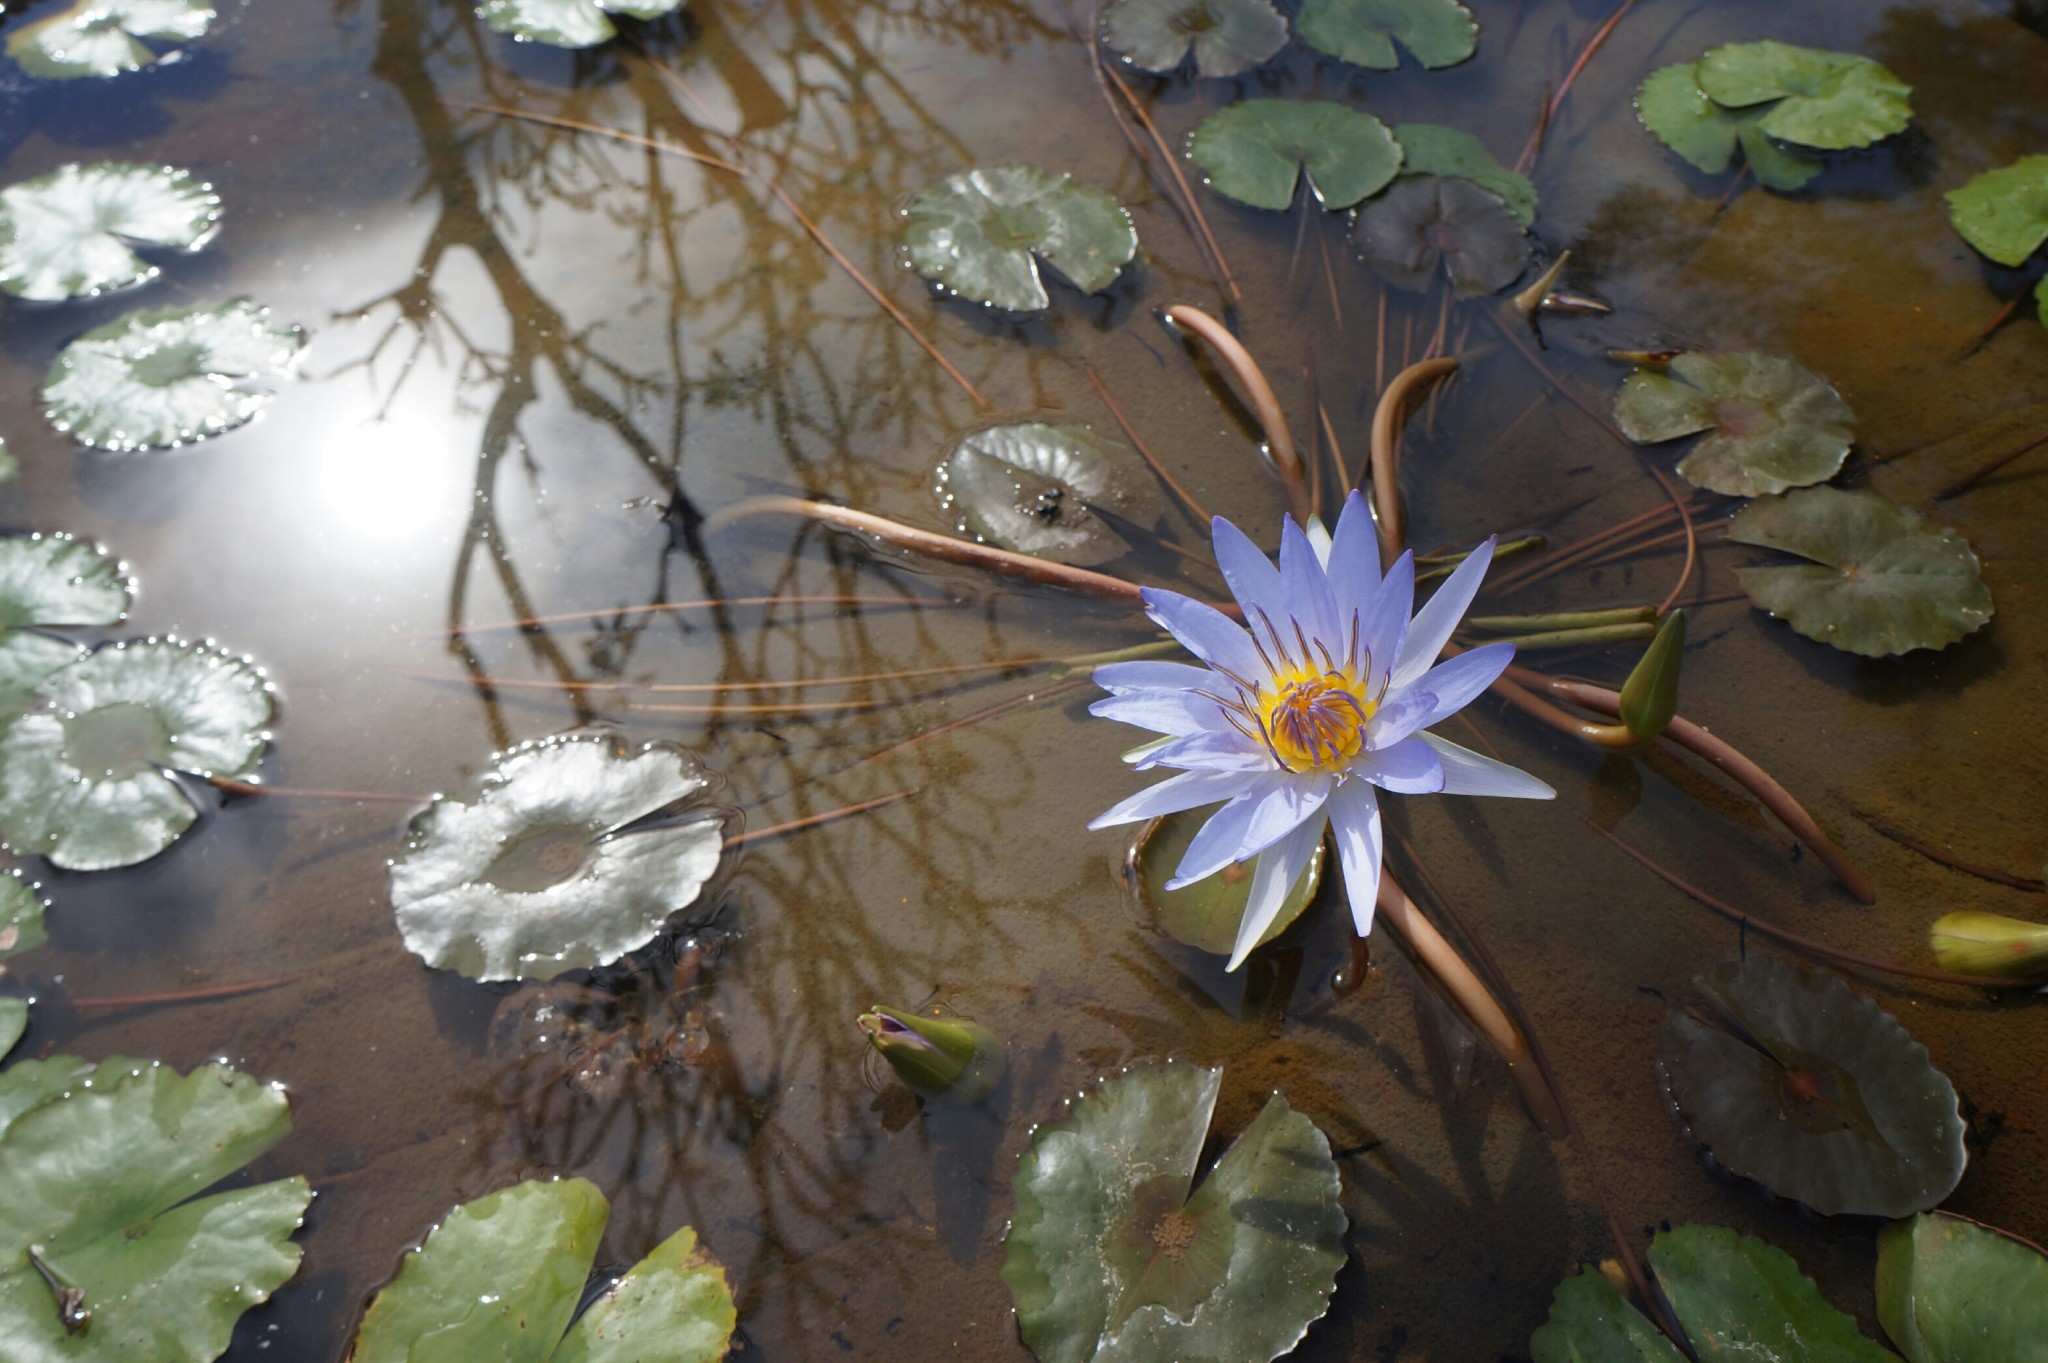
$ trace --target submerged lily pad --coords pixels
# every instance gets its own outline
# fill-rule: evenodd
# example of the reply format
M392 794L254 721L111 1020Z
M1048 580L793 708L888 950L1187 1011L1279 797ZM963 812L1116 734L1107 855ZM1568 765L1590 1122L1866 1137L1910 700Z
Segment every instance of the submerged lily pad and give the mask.
M1733 496L1752 497L1825 481L1841 469L1853 441L1853 411L1832 387L1789 357L1752 352L1713 355L1691 352L1673 358L1664 371L1644 367L1629 376L1617 394L1613 412L1623 432L1638 443L1654 443L1711 430L1677 465L1677 472L1694 486Z
M182 1076L158 1064L111 1059L98 1063L58 1057L20 1062L0 1075L0 1335L10 1359L124 1363L203 1363L225 1352L238 1316L265 1300L297 1270L300 1250L290 1239L312 1197L305 1180L296 1177L187 1200L276 1145L290 1129L284 1092L217 1063ZM54 1278L80 1294L70 1318L90 1317L77 1332L66 1332L55 1293L28 1257L32 1251Z
M105 77L136 70L160 60L150 44L176 44L204 35L216 15L208 0L79 0L69 8L21 27L7 38L7 54L32 75L48 78Z
M1088 428L1029 422L988 428L965 437L938 471L936 481L942 506L956 517L959 532L999 546L1069 564L1093 565L1115 558L1128 547L1116 529L1096 514L1096 509L1147 526L1159 514L1159 500L1150 483L1133 483L1119 467L1131 458L1125 447L1100 440Z
M1175 71L1192 50L1197 72L1204 77L1234 76L1262 64L1286 45L1288 34L1286 19L1266 0L1110 0L1101 13L1103 42L1137 68L1159 74Z
M391 893L404 943L429 964L482 980L551 977L569 969L607 964L654 939L672 913L695 901L721 860L728 816L702 799L711 781L687 752L674 744L650 743L635 749L613 733L583 732L542 740L503 753L456 797L442 796L410 823L404 850L391 866Z
M2048 1260L2037 1246L1961 1217L1936 1212L1895 1223L1880 1233L1876 1285L1879 1321L1909 1363L2048 1363Z
M19 710L48 675L87 652L76 643L41 632L52 628L109 626L125 619L133 588L122 567L101 550L64 534L36 535L0 538L0 719Z
M197 250L213 237L220 220L220 200L210 187L178 168L109 162L85 166L72 164L0 191L0 289L27 299L53 301L97 294L155 278L159 270L136 257L130 244Z
M1977 251L2008 268L2022 264L2048 239L2048 154L2025 157L2013 164L1980 173L1960 188L1945 193L1952 224Z
M1455 128L1424 123L1398 124L1393 134L1403 151L1402 172L1465 179L1500 197L1524 228L1534 223L1538 195L1531 181L1500 163L1476 137Z
M86 333L57 356L42 389L50 421L86 444L117 451L177 445L214 435L248 422L269 399L269 393L255 386L285 378L294 366L305 339L298 329L271 326L267 310L242 299L221 304L137 311Z
M1519 278L1526 261L1527 247L1524 228L1502 198L1468 180L1428 175L1402 176L1386 192L1362 206L1352 226L1352 239L1365 262L1389 284L1414 291L1425 290L1441 268L1461 297L1495 292Z
M1964 1129L1954 1088L1894 1017L1852 992L1841 979L1754 954L1696 978L1716 1014L1710 1021L1676 1008L1665 1017L1660 1056L1671 1099L1692 1135L1726 1168L1827 1215L1848 1214L1900 1217L1937 1205L1955 1186L1965 1167Z
M403 1261L396 1279L378 1293L365 1314L349 1357L352 1363L417 1363L424 1358L487 1359L500 1363L709 1363L724 1358L736 1316L723 1268L698 1245L694 1231L686 1226L652 1250L570 1326L611 1210L595 1184L576 1179L524 1182L454 1208Z
M1398 64L1396 41L1426 68L1439 68L1457 64L1474 55L1478 26L1469 10L1457 0L1305 0L1295 24L1305 42L1319 51L1355 65L1373 69L1394 69Z
M1808 564L1736 568L1737 581L1756 605L1786 620L1796 632L1847 651L1874 657L1947 646L1980 628L1992 617L1993 604L1969 544L1953 530L1930 528L1921 516L1870 491L1815 487L1755 501L1731 519L1727 538L1812 559Z
M1347 209L1387 185L1401 165L1402 151L1383 122L1371 115L1331 101L1262 99L1235 103L1204 119L1189 137L1188 154L1219 193L1254 207L1283 211L1293 204L1299 174L1305 171L1312 192L1326 209Z
M1146 825L1132 846L1128 864L1141 902L1152 912L1160 928L1177 940L1213 954L1231 956L1249 898L1251 877L1248 863L1236 863L1215 874L1176 890L1165 889L1193 838L1211 812L1205 808L1165 816ZM1325 849L1319 843L1258 945L1265 945L1291 926L1315 895L1320 883Z
M509 34L522 41L533 41L564 48L590 47L616 36L617 30L609 16L618 15L645 20L657 19L678 9L685 0L485 0L477 12L495 32Z
M1017 1207L1005 1243L1004 1279L1014 1294L1022 1336L1043 1363L1139 1363L1167 1358L1189 1363L1264 1363L1296 1346L1309 1324L1325 1313L1344 1254L1338 1173L1323 1134L1276 1095L1189 1196L1220 1086L1221 1071L1170 1064L1130 1071L1075 1102L1067 1119L1037 1131L1013 1178Z
M1767 1243L1725 1227L1686 1224L1657 1234L1647 1255L1648 1264L1701 1363L1892 1363L1890 1354L1861 1333L1854 1319L1831 1305L1788 1255Z
M1759 126L1770 106L1731 111L1712 100L1699 86L1697 62L1682 62L1656 70L1642 84L1636 96L1637 115L1648 130L1694 167L1709 174L1727 169L1739 145L1752 174L1767 188L1790 192L1801 188L1824 168L1820 159L1784 149Z
M922 276L961 296L1016 312L1041 311L1050 305L1033 253L1086 293L1107 289L1136 254L1137 237L1128 212L1109 194L1073 182L1070 176L1016 163L955 174L916 193L906 209L905 239L911 264Z
M273 689L252 661L209 647L167 638L105 646L49 675L35 691L32 707L0 732L0 833L18 851L38 853L67 870L98 870L135 864L163 851L194 823L197 812L171 773L240 778L254 769L268 741Z
M1792 144L1828 150L1859 148L1904 130L1911 118L1910 88L1878 62L1855 54L1799 47L1768 40L1717 47L1697 60L1698 87L1719 105L1739 109L1772 101L1757 125L1764 134Z

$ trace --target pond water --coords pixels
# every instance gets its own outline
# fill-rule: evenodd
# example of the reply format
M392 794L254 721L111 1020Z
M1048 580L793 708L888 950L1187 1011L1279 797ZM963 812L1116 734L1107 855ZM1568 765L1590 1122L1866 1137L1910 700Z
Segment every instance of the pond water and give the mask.
M39 1000L24 1051L228 1060L290 1090L294 1130L254 1171L315 1181L299 1278L242 1322L229 1358L339 1359L365 1299L450 1205L529 1175L584 1174L615 1203L600 1265L624 1266L684 1223L731 1269L746 1358L1021 1358L1000 1249L1017 1155L1066 1098L1127 1064L1169 1056L1226 1067L1218 1131L1239 1131L1276 1087L1328 1134L1343 1172L1350 1257L1302 1359L1521 1359L1560 1276L1613 1252L1587 1161L1535 1130L1490 1054L1447 1106L1424 1057L1411 965L1381 932L1362 989L1333 998L1347 918L1333 894L1240 973L1154 932L1122 887L1126 835L1082 826L1133 788L1122 731L1085 715L1093 688L1039 664L1153 638L1128 609L940 566L777 517L704 525L750 495L803 492L941 529L931 470L961 436L997 418L1112 425L1088 369L1195 495L1271 546L1287 501L1227 380L1152 315L1171 302L1223 307L1187 229L1117 130L1065 12L1039 0L702 0L628 44L569 54L491 34L462 2L231 5L179 63L101 83L0 76L0 183L108 156L190 168L225 200L221 236L141 290L67 305L0 305L0 432L24 470L0 495L10 530L64 530L108 545L141 584L126 633L213 638L267 667L281 704L262 782L297 794L231 797L164 856L129 870L73 875L25 862L53 902L50 945L11 964ZM1710 1171L1669 1114L1653 1063L1667 998L1744 948L1736 932L1594 835L1609 827L1690 880L1799 932L1875 956L1926 963L1926 924L1954 908L2041 917L2043 896L1946 867L1884 831L2029 879L2048 853L2048 471L2038 457L1937 506L1934 492L2040 429L2048 410L2048 332L2022 315L1976 344L2020 275L1987 265L1948 227L1941 191L2048 145L2048 43L1980 4L1642 0L1573 86L1534 164L1543 243L1576 250L1572 283L1614 303L1612 317L1546 320L1544 363L1600 413L1623 374L1608 345L1781 350L1832 380L1858 414L1852 478L1961 530L1984 560L1998 618L1950 650L1865 661L1801 639L1736 596L1732 567L1756 555L1712 536L1680 603L1694 606L1681 709L1760 760L1809 806L1879 890L1866 907L1750 801L1670 749L1603 754L1483 700L1471 712L1488 745L1559 789L1555 803L1391 799L1397 871L1423 862L1502 962L1554 1062L1626 1230L1705 1220L1779 1243L1870 1329L1875 1221L1819 1218ZM412 808L517 743L597 720L691 748L753 830L915 791L865 812L743 845L714 891L601 1013L626 1039L596 1071L522 1046L524 993L426 969L394 930L387 869ZM1448 314L1467 368L1409 431L1404 481L1417 546L1536 528L1566 543L1662 503L1641 462L1501 338L1482 299ZM1870 54L1913 85L1914 129L1787 197L1692 172L1638 127L1630 97L1644 73L1722 42L1767 37ZM130 308L248 295L309 333L302 368L254 425L182 450L85 452L42 420L36 388L64 343ZM1380 292L1330 218L1241 209L1197 188L1245 295L1238 326L1305 441L1314 382L1348 462L1362 453L1379 381L1427 345L1441 300ZM937 297L901 265L893 235L909 193L965 166L1024 160L1071 171L1132 209L1142 261L1103 296L1054 286L1050 312L1022 322ZM1361 73L1296 51L1247 79L1139 84L1168 140L1241 94L1317 95L1468 130L1512 163L1547 92L1612 7L1602 0L1481 0L1479 56L1445 72ZM1899 1016L1965 1098L1972 1162L1949 1207L2039 1239L2048 1233L2040 1003L1871 975L1855 986ZM979 1020L1010 1044L1011 1081L986 1109L920 1112L865 1061L857 1013L932 1001ZM987 395L981 410L752 179L487 104L729 154L728 133ZM1680 570L1670 543L1502 598L1515 610L1659 601ZM1205 595L1218 588L1202 565L1148 545L1107 570ZM90 1003L283 978L274 989L155 1007ZM1634 656L1617 648L1544 664L1616 684ZM1169 516L1178 544L1206 556L1205 536ZM832 682L951 665L979 672Z

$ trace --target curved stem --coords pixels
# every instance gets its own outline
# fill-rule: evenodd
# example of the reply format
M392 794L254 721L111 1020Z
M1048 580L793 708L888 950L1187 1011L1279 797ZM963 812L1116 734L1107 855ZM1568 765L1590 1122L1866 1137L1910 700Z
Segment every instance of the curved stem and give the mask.
M1264 431L1270 453L1287 486L1291 508L1297 521L1305 524L1313 510L1305 472L1273 388L1249 352L1223 324L1200 309L1183 303L1165 308L1161 315L1169 322L1205 340L1243 386Z
M1370 462L1373 501L1378 527L1383 569L1401 554L1405 538L1398 489L1399 443L1405 419L1405 404L1410 395L1426 384L1457 369L1461 361L1455 356L1441 356L1412 363L1395 376L1378 401L1372 424Z

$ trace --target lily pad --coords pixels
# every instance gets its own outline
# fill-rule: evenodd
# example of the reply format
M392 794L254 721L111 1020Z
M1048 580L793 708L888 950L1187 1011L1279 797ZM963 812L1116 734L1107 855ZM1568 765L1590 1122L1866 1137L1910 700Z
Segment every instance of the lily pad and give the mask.
M197 250L218 231L220 198L186 171L170 167L110 162L84 166L75 163L0 191L0 290L28 299L50 301L89 296L153 279L159 271L135 256L130 244Z
M1861 55L1800 47L1768 40L1726 45L1707 52L1697 63L1698 86L1716 103L1734 109L1772 102L1757 124L1765 135L1798 145L1832 151L1863 147L1904 130L1911 118L1910 88L1882 65Z
M48 78L106 77L140 69L161 60L150 44L178 44L204 35L216 15L208 0L79 0L69 8L21 27L7 39L7 54L32 75Z
M46 943L45 915L49 906L38 894L39 886L27 880L17 867L0 873L0 960L34 949Z
M1177 70L1192 51L1197 72L1204 77L1229 77L1254 68L1278 53L1288 40L1287 20L1266 0L1113 0L1102 10L1101 31L1105 44L1140 70L1164 74Z
M1587 1270L1566 1279L1557 1287L1547 1321L1531 1337L1532 1363L1687 1363L1682 1353L1599 1272Z
M17 1063L0 1078L0 1354L23 1363L63 1359L102 1363L214 1359L226 1350L236 1319L293 1276L300 1252L291 1239L312 1196L304 1179L295 1177L186 1201L277 1144L291 1126L284 1093L221 1064L203 1066L185 1077L157 1064L109 1059L98 1063L61 1057ZM84 1329L68 1334L55 1292L30 1259L30 1250L54 1278L79 1294L72 1315L90 1313Z
M1786 620L1798 633L1848 651L1874 657L1947 646L1982 627L1994 614L1990 593L1981 580L1978 561L1966 541L1952 530L1929 527L1921 516L1870 491L1814 487L1752 502L1730 521L1727 538L1812 559L1808 564L1736 568L1737 581L1756 605Z
M674 744L650 743L635 749L615 734L585 731L543 740L503 753L456 797L440 796L408 828L405 849L391 866L391 895L406 946L430 964L482 980L551 977L573 968L605 965L653 940L673 913L695 901L721 861L727 813L702 801L711 781L687 752Z
M2048 238L2048 155L2037 155L1976 175L1963 187L1945 193L1952 224L1977 251L2007 267L2022 265Z
M1170 1064L1129 1071L1073 1104L1065 1121L1037 1130L1013 1180L1017 1205L1005 1243L1004 1278L1012 1290L1024 1339L1043 1363L1133 1363L1170 1358L1185 1363L1264 1363L1296 1346L1309 1324L1325 1313L1344 1254L1338 1173L1323 1134L1276 1095L1189 1196L1220 1085L1222 1071Z
M1728 168L1739 145L1752 174L1767 188L1790 192L1804 187L1824 166L1818 158L1787 150L1765 133L1760 125L1770 106L1731 111L1712 100L1699 86L1697 62L1682 62L1654 71L1639 88L1636 100L1637 113L1645 127L1695 168L1712 175Z
M51 628L109 626L125 620L134 585L119 565L98 548L63 534L35 534L0 539L0 718L20 711L40 684L57 669L82 657L87 651L79 644L42 632Z
M1426 68L1439 68L1457 64L1474 55L1479 26L1468 9L1456 0L1305 0L1295 24L1303 40L1316 50L1354 65L1374 69L1394 69L1398 64L1396 41Z
M1403 151L1402 172L1465 179L1500 197L1524 228L1534 223L1538 197L1531 180L1501 164L1476 137L1457 129L1435 124L1407 123L1396 126L1393 134Z
M1134 483L1122 470L1132 457L1123 446L1098 439L1088 428L1031 422L987 428L963 439L935 477L942 507L955 516L960 533L1014 550L1070 564L1093 565L1121 555L1128 546L1114 527L1096 514L1097 507L1127 521L1147 526L1160 512L1159 500L1150 482Z
M1657 1234L1647 1255L1648 1264L1701 1363L1897 1363L1888 1352L1862 1334L1853 1318L1830 1305L1789 1256L1767 1243L1725 1227L1685 1225Z
M1352 227L1352 239L1365 262L1389 284L1416 292L1427 288L1441 268L1460 297L1496 292L1521 276L1528 250L1523 227L1503 198L1465 179L1426 175L1404 176L1360 209Z
M906 209L905 241L911 263L921 275L957 295L1015 312L1039 312L1050 305L1033 253L1085 293L1106 290L1136 254L1137 237L1128 212L1109 194L1073 182L1070 176L1016 163L955 174L916 193Z
M350 1355L351 1363L417 1363L424 1358L490 1359L497 1363L710 1363L724 1358L736 1316L722 1267L698 1246L694 1231L686 1226L661 1244L598 1299L571 1328L571 1322L611 1210L596 1185L577 1179L524 1182L455 1208L403 1262L395 1280L379 1292L365 1314Z
M35 690L32 707L0 731L0 833L18 851L38 853L67 870L98 870L135 864L163 851L194 823L197 812L171 773L239 778L253 770L268 742L273 689L253 662L210 647L167 638L104 646L53 673Z
M1937 1205L1957 1185L1967 1159L1956 1091L1897 1020L1835 978L1756 954L1696 978L1712 1004L1710 1018L1677 1009L1666 1015L1660 1057L1671 1100L1692 1135L1722 1166L1827 1215L1850 1214L1899 1217Z
M1305 172L1311 190L1326 209L1347 209L1387 185L1401 166L1402 151L1385 125L1372 115L1331 101L1260 99L1235 103L1204 119L1189 137L1188 155L1204 172L1210 186L1230 198L1257 208L1284 210L1292 206L1300 173Z
M1748 351L1717 355L1690 352L1674 357L1665 369L1640 368L1626 379L1615 400L1614 415L1623 432L1638 443L1654 443L1711 430L1677 465L1677 472L1694 486L1732 496L1753 497L1826 481L1843 466L1853 442L1853 411L1832 387L1789 357Z
M303 332L270 324L267 310L242 299L225 303L138 311L87 332L57 356L42 389L50 421L86 444L117 451L180 445L231 429L251 420L271 396L257 386L288 377L304 343Z
M2048 1363L2048 1257L2030 1243L1957 1216L1936 1212L1895 1223L1880 1233L1876 1285L1879 1321L1909 1363Z
M27 1029L29 1000L15 996L0 996L0 1058L4 1058L18 1043Z
M1249 864L1239 863L1171 892L1165 888L1210 810L1198 809L1165 816L1146 825L1132 846L1128 866L1140 899L1166 934L1197 949L1228 957L1235 951L1237 933L1249 899L1251 877ZM1266 945L1289 927L1313 899L1320 883L1325 849L1318 844L1258 945Z
M512 35L519 40L572 49L594 46L616 36L617 30L609 16L618 15L644 20L657 19L680 8L684 0L486 0L476 11L493 31Z
M20 468L17 458L7 450L5 439L0 437L0 483L10 481L19 476Z

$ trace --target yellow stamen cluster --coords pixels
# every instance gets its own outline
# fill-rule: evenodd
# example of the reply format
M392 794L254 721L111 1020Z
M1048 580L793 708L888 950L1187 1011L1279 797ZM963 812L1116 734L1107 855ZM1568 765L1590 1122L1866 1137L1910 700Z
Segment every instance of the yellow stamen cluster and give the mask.
M1272 751L1282 765L1293 771L1340 770L1356 757L1365 743L1367 725L1377 706L1357 680L1344 671L1330 670L1319 673L1304 673L1274 678L1276 690L1268 700L1262 693L1263 709L1259 724Z

